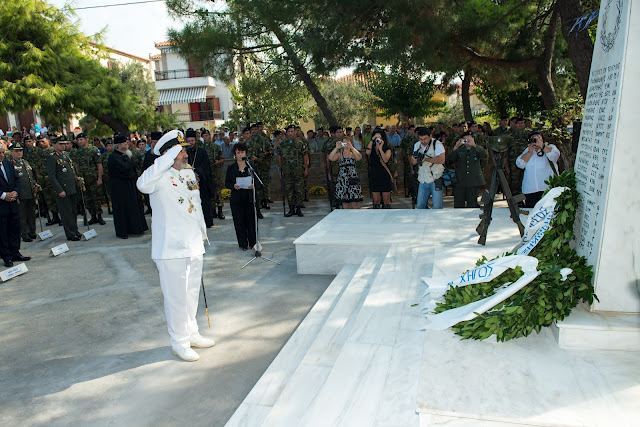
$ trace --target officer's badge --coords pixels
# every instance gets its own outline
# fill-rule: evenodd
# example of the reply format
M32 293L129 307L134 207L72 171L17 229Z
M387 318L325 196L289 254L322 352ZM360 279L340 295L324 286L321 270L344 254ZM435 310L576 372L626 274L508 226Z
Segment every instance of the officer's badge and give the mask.
M189 201L188 213L193 213L191 212L195 211L195 207L192 202L192 198L190 196Z
M194 190L198 190L199 188L199 186L197 182L192 180L188 180L186 183L189 190L193 191Z
M177 139L179 142L180 143L184 142L184 138L182 133L180 132L178 132L177 135Z
M182 204L184 203L184 198L182 197L181 196L178 200L179 203Z

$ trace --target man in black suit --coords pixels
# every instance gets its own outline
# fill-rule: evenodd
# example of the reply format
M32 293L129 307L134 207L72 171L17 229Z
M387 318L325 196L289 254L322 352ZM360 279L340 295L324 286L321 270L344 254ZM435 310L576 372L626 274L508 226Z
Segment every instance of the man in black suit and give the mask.
M6 149L4 145L0 143L0 256L4 261L5 267L13 267L13 261L27 261L32 258L22 256L19 251L20 247L20 222L18 201L20 186L20 182L17 176L12 162L4 157Z

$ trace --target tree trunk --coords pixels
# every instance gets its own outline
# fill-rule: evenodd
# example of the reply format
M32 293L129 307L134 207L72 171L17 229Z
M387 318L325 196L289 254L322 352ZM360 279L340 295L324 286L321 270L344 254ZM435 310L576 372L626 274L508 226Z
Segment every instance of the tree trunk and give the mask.
M282 29L276 25L272 30L286 53L293 66L295 73L305 86L313 98L329 124L329 126L337 126L338 124L337 119L329 107L327 101L321 93L319 88L313 80L309 73L288 41L286 35Z
M473 69L469 65L464 73L464 77L462 81L461 92L462 100L464 115L466 121L472 121L473 119L470 102L470 86L472 78L473 73Z
M558 11L554 10L546 33L544 37L544 50L542 54L539 58L536 65L536 72L538 84L544 104L545 110L552 110L556 107L558 103L552 79L552 74L553 56L558 28L560 24L559 20Z
M124 135L129 135L129 129L127 125L121 120L115 117L108 113L103 113L97 114L89 112L92 115L98 120L110 127L115 133L120 133Z
M556 5L556 9L560 15L562 33L568 45L568 51L578 82L583 100L586 100L593 50L593 44L589 35L588 31L577 32L577 29L569 33L576 19L584 14L583 13L579 0L557 0Z

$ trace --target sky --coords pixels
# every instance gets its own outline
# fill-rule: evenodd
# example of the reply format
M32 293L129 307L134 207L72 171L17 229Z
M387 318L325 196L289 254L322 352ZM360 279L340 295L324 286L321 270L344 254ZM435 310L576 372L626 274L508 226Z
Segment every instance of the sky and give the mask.
M178 29L182 27L181 23L169 17L165 3L161 1L157 2L111 7L76 10L78 25L81 31L86 35L92 35L104 30L104 44L109 47L148 59L149 55L161 53L154 47L154 43L167 40L167 28L174 28ZM143 0L47 0L51 4L60 8L68 3L74 8L119 4L139 1Z

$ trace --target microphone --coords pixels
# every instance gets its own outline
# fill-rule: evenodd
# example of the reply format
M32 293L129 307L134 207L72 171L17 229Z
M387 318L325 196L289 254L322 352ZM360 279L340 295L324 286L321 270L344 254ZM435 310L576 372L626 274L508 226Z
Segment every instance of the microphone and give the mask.
M240 159L243 160L247 160L247 156L244 156Z

